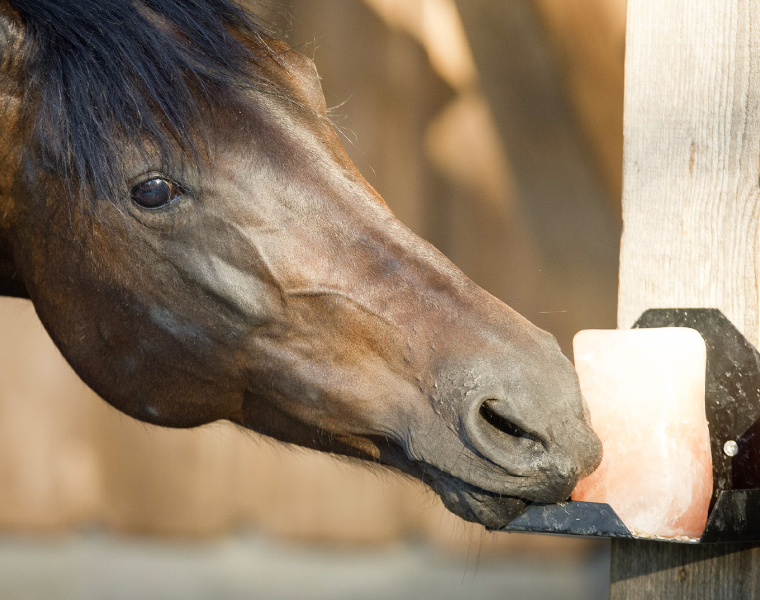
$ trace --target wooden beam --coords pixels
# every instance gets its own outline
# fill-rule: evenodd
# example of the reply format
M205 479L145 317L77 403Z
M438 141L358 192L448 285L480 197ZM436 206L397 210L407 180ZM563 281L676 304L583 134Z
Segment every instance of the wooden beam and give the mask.
M587 144L558 74L556 57L532 0L456 0L479 73L481 86L491 106L510 164L519 212L546 266L542 274L553 289L552 306L538 310L557 314L535 314L535 308L543 299L530 298L531 307L513 301L513 307L539 325L554 333L569 353L572 336L580 329L613 327L617 286L619 223Z
M624 72L626 11L627 0L533 0L542 21L545 25L562 67L561 77L579 123L593 151L595 160L605 180L616 214L620 211L622 180Z
M760 594L760 548L745 544L715 544L699 546L695 545L621 540L615 540L612 545L611 568L611 600L704 600L755 600Z
M619 327L628 328L645 309L667 307L719 307L755 346L758 342L758 296L755 262L760 190L758 186L760 147L760 6L759 0L631 0L629 6L626 75L623 211L624 225L621 253Z
M630 0L628 9L623 200L624 234L622 240L618 323L626 329L648 308L677 307L712 307L721 309L749 340L758 345L757 232L760 196L758 187L760 143L760 0ZM760 549L739 545L694 546L637 541L613 541L611 600L658 598L698 600L724 598L734 600L756 597L760 571Z

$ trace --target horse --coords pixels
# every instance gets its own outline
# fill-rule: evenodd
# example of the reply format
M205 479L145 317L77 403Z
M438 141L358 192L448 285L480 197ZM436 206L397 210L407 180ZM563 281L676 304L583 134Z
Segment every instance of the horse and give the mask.
M579 479L594 471L601 458L601 444L592 430L574 369L553 338L473 283L436 249L404 227L350 161L329 118L314 62L287 46L258 19L231 0L0 0L0 293L30 299L51 338L83 381L114 407L132 417L158 426L189 428L222 419L283 442L384 465L425 482L458 517L495 529L505 526L531 503L565 501Z

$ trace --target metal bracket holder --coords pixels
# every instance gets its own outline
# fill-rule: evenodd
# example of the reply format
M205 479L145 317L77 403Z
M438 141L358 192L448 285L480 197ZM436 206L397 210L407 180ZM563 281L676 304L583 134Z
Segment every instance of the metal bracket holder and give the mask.
M686 327L694 329L702 335L707 349L706 384L706 412L710 436L713 465L713 493L707 525L698 543L760 541L760 354L718 309L653 309L645 312L637 321L633 328ZM552 534L610 538L635 538L608 504L569 501L561 504L551 505L535 503L501 530L512 532L536 532Z

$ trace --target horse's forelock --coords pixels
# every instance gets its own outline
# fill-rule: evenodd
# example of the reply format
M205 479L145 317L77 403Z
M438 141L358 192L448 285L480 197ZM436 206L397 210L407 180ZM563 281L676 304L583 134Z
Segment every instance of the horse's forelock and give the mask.
M23 80L30 110L35 111L32 143L36 144L49 167L63 174L72 184L72 195L112 198L124 187L123 161L120 156L126 142L139 149L147 140L164 161L179 154L197 162L207 149L203 144L207 115L235 90L244 87L266 87L268 83L256 77L255 63L273 57L267 40L272 34L254 17L230 0L7 0L20 16L23 29ZM240 35L254 42L243 44Z
M18 14L7 4L0 0L0 72L3 76L0 80L0 93L13 94L19 79L17 72L22 61L20 55L23 44L23 27Z

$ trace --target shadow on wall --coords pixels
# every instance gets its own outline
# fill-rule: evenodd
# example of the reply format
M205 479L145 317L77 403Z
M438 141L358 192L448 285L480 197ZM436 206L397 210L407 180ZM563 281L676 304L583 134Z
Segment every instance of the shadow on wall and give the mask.
M567 351L572 334L585 327L614 327L622 117L623 1L592 0L470 0L457 4L451 0L290 0L290 43L316 60L334 120L355 163L405 223L440 247L475 281L554 334ZM483 539L482 529L457 520L417 484L392 475L321 455L267 443L222 422L194 431L161 430L126 418L95 397L64 364L26 301L4 299L0 301L0 495L0 529L50 531L95 522L122 531L168 534L212 535L246 524L285 538L361 543L387 542L419 533L449 548L467 548ZM584 541L500 534L487 536L486 548L575 554L591 547ZM564 68L565 80L557 78L558 66Z

